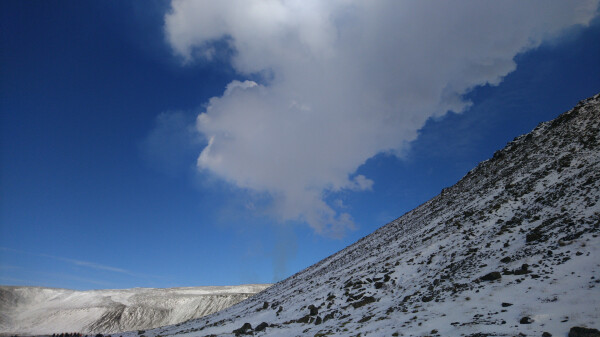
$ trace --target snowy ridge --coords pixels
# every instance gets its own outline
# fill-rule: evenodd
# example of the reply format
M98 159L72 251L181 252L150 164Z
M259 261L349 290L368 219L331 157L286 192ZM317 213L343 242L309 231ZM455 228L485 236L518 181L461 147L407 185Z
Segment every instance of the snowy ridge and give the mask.
M110 333L133 330L146 329L177 323L200 317L219 311L243 300L268 287L270 285L242 285L236 286L195 287L162 289L146 288L139 288L119 290L104 290L78 291L62 289L35 287L0 287L0 334L49 334L67 332L98 333Z
M341 251L250 298L218 313L177 325L146 331L144 336L233 336L240 335L269 336L511 336L519 334L540 336L545 332L564 337L572 327L600 328L600 145L600 95L596 95L550 122L542 123L530 133L516 138L491 158L481 163L452 187L444 189L441 194ZM126 337L138 336L133 332L122 335Z

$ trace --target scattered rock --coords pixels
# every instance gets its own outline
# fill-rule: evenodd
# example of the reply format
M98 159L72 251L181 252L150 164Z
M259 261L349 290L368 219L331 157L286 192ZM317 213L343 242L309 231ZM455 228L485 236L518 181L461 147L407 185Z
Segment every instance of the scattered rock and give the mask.
M480 277L481 282L482 281L491 281L496 280L501 278L501 273L499 272L492 272Z
M433 296L427 295L425 296L423 296L422 299L423 302L429 302L433 300Z
M260 323L255 329L255 331L261 331L265 330L268 326L268 323L264 322Z
M513 273L515 275L522 275L526 274L530 272L530 270L528 270L528 264L522 264L521 268L519 269L514 270Z
M526 316L524 317L522 317L519 322L521 324L530 324L534 322L530 317Z
M369 315L367 316L365 316L358 321L358 323L363 323L368 321L374 316Z
M331 312L324 316L323 321L324 322L326 321L334 318L335 312Z
M513 305L512 303L504 302L502 302L501 306L504 307L509 307Z
M536 241L540 241L538 240L542 239L542 235L539 231L534 229L529 233L526 236L526 242L528 243Z
M572 327L569 332L568 337L600 337L600 332L598 329L581 327Z
M355 309L363 306L367 304L375 302L376 300L374 297L370 296L365 296L361 300L357 302L352 304L352 305Z
M243 334L247 334L252 333L252 327L250 323L244 323L242 327L231 332L237 335Z

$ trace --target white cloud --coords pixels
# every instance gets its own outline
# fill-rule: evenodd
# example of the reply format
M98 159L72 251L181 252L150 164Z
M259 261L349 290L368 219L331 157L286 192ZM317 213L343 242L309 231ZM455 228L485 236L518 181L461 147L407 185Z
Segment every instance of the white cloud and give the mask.
M516 68L514 57L575 24L587 24L597 12L598 0L564 1L426 1L250 1L195 1L173 0L171 10L165 17L165 30L167 38L174 51L188 62L218 54L214 49L227 45L234 53L230 61L240 75L262 74L263 81L232 81L221 97L212 98L198 118L197 129L211 141L198 158L198 166L242 188L269 193L274 197L274 210L281 220L304 220L319 233L337 236L353 225L349 213L337 214L322 198L327 191L372 189L373 182L365 176L352 176L367 159L381 152L400 153L415 137L428 118L442 116L449 110L461 112L470 105L461 97L478 85L495 85Z

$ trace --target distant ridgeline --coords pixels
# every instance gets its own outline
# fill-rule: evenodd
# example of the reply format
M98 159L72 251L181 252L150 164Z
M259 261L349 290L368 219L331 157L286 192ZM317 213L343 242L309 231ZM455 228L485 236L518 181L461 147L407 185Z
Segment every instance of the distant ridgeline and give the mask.
M182 322L216 312L244 300L268 287L270 285L239 285L241 286L197 287L161 289L147 288L139 288L120 290L106 290L78 291L62 289L35 287L18 287L0 286L0 335L54 335L54 337L78 337L82 335L148 329Z

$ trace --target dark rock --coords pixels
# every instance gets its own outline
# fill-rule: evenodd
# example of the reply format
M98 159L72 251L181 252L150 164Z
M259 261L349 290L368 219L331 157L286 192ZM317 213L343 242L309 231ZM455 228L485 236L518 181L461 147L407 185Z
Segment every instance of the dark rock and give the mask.
M326 321L334 318L334 316L335 312L331 312L324 316L323 321L323 322L327 322Z
M382 282L375 282L374 287L377 289L379 289L383 287L384 283Z
M313 316L318 315L318 308L317 308L313 305L311 304L308 308L310 311L310 315Z
M539 231L535 230L532 231L526 235L526 242L528 243L536 241L540 241L538 240L542 239L542 235Z
M298 323L309 323L311 322L313 318L311 317L309 316L311 315L307 315L295 321Z
M514 273L514 272L505 268L503 268L502 275L513 275Z
M322 322L322 318L319 316L318 315L315 321L315 325L320 325Z
M572 327L569 332L568 337L600 337L600 332L598 329L581 327Z
M263 309L268 309L269 305L269 303L265 301L263 304L263 305L262 309L265 310Z
M542 335L542 337L552 337L552 334L548 332L543 332Z
M530 324L534 322L530 317L526 316L524 317L522 317L519 322L521 324Z
M424 296L423 295L422 300L424 302L429 302L433 300L433 296L426 296L428 295Z
M247 334L252 332L252 327L250 323L244 323L242 327L231 332L237 335L243 334Z
M511 258L509 257L505 257L501 259L500 262L505 263L511 262Z
M481 281L491 281L496 280L501 278L501 276L500 272L492 272L485 275L480 278Z
M477 332L479 333L474 333L467 336L468 337L487 337L496 336L493 334L485 333Z
M504 302L502 302L501 306L504 307L508 307L513 305L512 303Z
M523 264L520 269L517 269L513 271L513 274L516 275L522 275L527 274L531 271L527 269L529 268L528 264Z
M361 300L357 302L352 304L352 305L355 309L363 306L367 304L375 302L376 300L374 297L370 296L365 296Z
M255 331L262 331L264 330L269 326L268 323L264 322L260 323L255 329Z
M367 315L369 316L365 316L358 321L358 323L363 323L369 321L373 316L371 315Z

